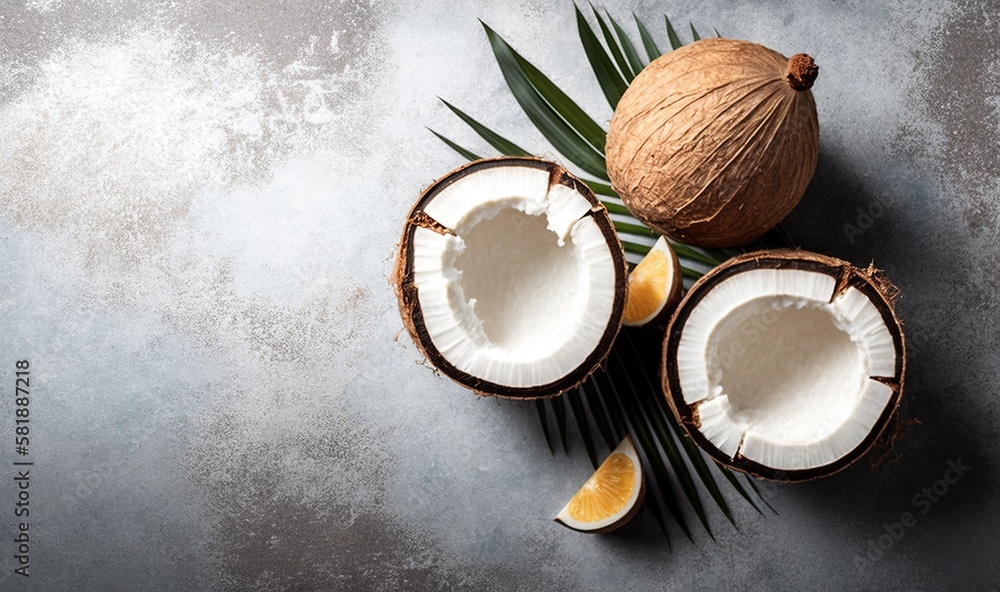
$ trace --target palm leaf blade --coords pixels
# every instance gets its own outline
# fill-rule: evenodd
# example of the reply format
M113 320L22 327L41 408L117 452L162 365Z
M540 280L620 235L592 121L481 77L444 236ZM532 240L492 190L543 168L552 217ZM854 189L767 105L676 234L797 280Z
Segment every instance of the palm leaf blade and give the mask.
M653 515L666 539L668 544L668 548L672 549L672 545L671 541L664 517L659 505L656 503L645 504L644 507L648 508Z
M439 100L464 122L468 125L482 138L502 154L510 156L530 156L529 152L491 130L464 112L443 99Z
M633 12L633 16L642 42L647 53L649 60L652 61L663 55L657 46L648 30L641 20Z
M557 427L564 452L568 452L566 414L565 403L562 397L556 397L549 400L553 408L555 414Z
M612 405L607 402L610 395L610 391L603 391L600 386L600 381L596 379L600 377L607 381L606 371L599 370L585 383L591 387L597 395L596 400L600 405L603 410L606 417L610 418L612 426L615 428L616 443L629 433L624 418L616 405Z
M627 88L627 83L613 63L607 52L600 43L581 11L575 6L577 21L577 29L587 57L596 76L599 84L611 108L615 109L619 100Z
M549 427L546 409L545 407L544 400L540 399L535 400L537 412L540 420L542 430L547 444L551 453L554 455L555 451Z
M730 471L723 467L719 466L720 472L723 476L734 488L759 514L763 514L758 504L754 501L735 475Z
M649 245L641 244L623 239L619 239L625 251L641 255L646 255L649 251L651 247ZM693 269L691 273L697 273Z
M566 393L563 395L567 398L571 410L578 427L588 455L592 464L595 469L598 467L598 463L595 446L591 434L588 420L583 406L582 399L583 395L582 390L578 388L576 393Z
M655 232L644 226L615 220L613 223L617 231L631 234L641 236L657 237L658 236Z
M480 156L459 145L442 135L432 129L428 128L428 130L443 142L466 159L471 161L480 159Z
M754 482L753 478L748 475L744 474L745 479L747 482L757 495L760 500L773 512L776 514L778 513L770 504L765 496L763 496L757 486Z
M515 51L511 51L517 63L523 70L526 77L542 97L566 122L570 126L596 150L603 154L606 140L606 134L605 130L537 68Z
M687 465L681 457L674 441L661 415L652 411L647 400L651 397L659 398L658 389L652 389L650 381L646 373L648 364L642 364L639 358L629 358L633 363L627 365L619 349L617 348L611 352L617 361L623 377L634 397L637 408L648 424L649 429L665 454L675 477L693 509L709 535L713 537L699 494ZM644 393L638 389L632 378L636 373L644 376L648 391Z
M610 213L622 215L630 215L629 212L625 206L611 202L602 202Z
M676 424L672 424L674 433L681 445L689 462L708 492L730 523L736 526L736 524L728 504L712 474L710 469L699 449L686 434L682 433Z
M649 411L652 418L659 423L659 429L664 432L668 431L667 424L669 424L669 432L678 439L690 463L713 499L730 522L736 526L731 511L711 472L709 467L697 446L684 434L682 429L676 422L663 397L657 395L660 390L653 382L648 372L639 372L643 377L655 403L653 409ZM623 338L630 348L633 360L640 360L641 356L633 341L631 334L626 332ZM646 368L649 364L642 364L641 368Z
M711 496L730 523L736 526L735 520L729 506L700 450L691 440L686 434L679 434L678 437L690 463L694 468L701 481Z
M608 19L616 33L621 47L629 63L634 74L636 75L644 69L645 64L640 57L634 45L628 35L617 21L608 14Z
M514 57L512 48L493 30L483 23L493 51L508 85L521 107L535 126L556 149L568 159L589 174L601 179L607 179L606 166L603 155L599 153L582 138L578 133L568 126L542 97L532 85Z
M610 423L607 412L605 411L599 398L600 394L593 386L590 380L580 385L580 389L587 407L605 442L609 450L613 450L617 444L622 439L623 435L614 431Z
M596 194L611 197L618 197L618 195L609 184L598 181L590 180L585 180L585 182Z
M682 266L682 277L689 279L696 280L702 277L703 273L687 268Z
M683 44L680 40L670 21L668 17L664 16L665 21L669 40L671 47L675 50L683 46Z
M630 83L635 76L637 72L633 71L631 65L625 58L616 38L614 36L603 18L596 8L592 4L590 5L603 36L607 47L626 83Z
M641 414L637 414L635 410L623 396L607 374L602 373L620 410L629 431L633 437L638 451L650 468L660 496L671 515L681 528L689 539L693 540L691 533L679 504L673 492L668 471L655 445L646 428L645 419Z
M700 262L713 267L718 265L725 261L728 257L720 260L708 254L684 244L670 239L670 243L679 256L682 256L692 260Z

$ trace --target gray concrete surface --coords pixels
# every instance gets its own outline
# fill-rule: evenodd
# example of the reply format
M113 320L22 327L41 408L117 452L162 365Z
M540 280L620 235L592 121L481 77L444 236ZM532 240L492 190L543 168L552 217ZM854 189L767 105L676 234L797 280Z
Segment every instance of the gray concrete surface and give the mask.
M671 552L647 513L614 536L588 537L561 528L549 520L591 470L579 441L568 454L549 455L532 406L477 399L426 368L401 328L387 276L404 214L423 186L461 161L423 128L427 125L488 152L435 98L439 94L541 154L549 150L506 91L476 17L490 24L603 122L610 116L578 45L571 3L524 2L175 2L38 0L0 3L0 370L3 378L0 501L0 590L996 590L1000 587L998 478L998 232L1000 220L999 7L995 2L696 2L607 4L624 21L631 10L656 23L665 8L675 21L815 57L822 69L815 91L821 125L821 161L813 184L786 226L804 247L882 267L903 291L899 307L911 341L905 412L920 421L896 444L901 460L874 470L860 466L816 483L765 490L778 515L760 515L734 497L738 532L713 512L714 541L698 530L690 543L675 528ZM30 458L30 579L14 574L17 485L12 461ZM14 362L31 362L30 454L20 458L14 451ZM872 562L857 563L906 512L916 521ZM958 460L970 469L934 501L922 496Z

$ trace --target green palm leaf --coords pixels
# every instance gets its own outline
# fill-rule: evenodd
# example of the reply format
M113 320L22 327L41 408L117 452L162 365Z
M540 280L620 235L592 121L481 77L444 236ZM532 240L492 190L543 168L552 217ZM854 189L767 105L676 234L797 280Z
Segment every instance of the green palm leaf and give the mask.
M624 429L618 429L617 426L613 426L612 422L604 408L603 404L599 398L596 389L581 386L579 390L581 396L585 401L586 406L590 412L590 417L592 418L603 438L608 450L613 450L616 446L624 437Z
M708 466L703 456L698 448L677 424L663 397L658 395L659 389L654 385L655 377L651 378L648 372L640 372L645 380L645 387L654 395L649 398L656 405L657 409L650 412L650 416L660 423L659 429L663 432L663 438L671 439L675 437L679 440L688 460L697 473L708 492L730 522L736 526L731 511ZM623 337L632 355L630 359L641 359L641 353L636 349L631 333L625 333ZM659 362L658 355L650 362L655 364Z
M687 259L708 265L713 267L722 263L730 257L725 255L711 254L707 251L689 246L674 240L669 240L669 242L679 257L683 257Z
M498 35L484 23L484 27L502 72L515 98L535 126L560 153L587 173L600 179L607 180L606 165L603 154L594 149L576 130L569 126L566 122L538 92L520 66L512 48Z
M633 397L637 394L633 391L618 388L620 373L599 373L597 379L603 378L603 384L610 388L611 396L606 399L611 401L611 405L617 404L628 427L628 432L634 436L639 454L644 457L645 466L650 467L656 489L674 520L689 539L693 539L682 510L673 490L672 478L647 426L647 419L637 408Z
M589 458L595 469L599 466L596 451L596 447L591 435L590 423L583 406L583 399L582 390L579 386L577 396L574 396L572 392L564 398L568 400L569 405L579 429Z
M618 197L617 193L613 189L609 184L597 181L589 180L585 180L589 187L598 195L609 197ZM627 215L631 215L626 212L617 212Z
M455 151L468 160L472 161L480 159L481 157L475 153L459 145L432 129L428 128L430 132Z
M648 30L641 20L633 12L633 17L642 42L650 62L661 56L662 54Z
M545 437L546 442L550 450L553 455L555 451L549 427L545 401L541 399L535 400L538 415L540 420L541 428Z
M664 16L665 21L668 35L668 39L671 46L674 51L684 45L680 40L670 21L668 17Z
M765 496L763 496L755 483L753 478L748 475L744 474L743 476L758 497L770 510L776 514L778 513L770 504ZM724 473L734 479L737 478L732 473L728 471ZM757 512L760 512L759 508Z
M635 224L627 222L614 221L615 228L618 232L631 234L640 236L659 237L656 233L648 228L639 224Z
M714 538L702 495L707 495L731 524L736 525L729 503L712 470L713 465L737 494L760 513L756 499L769 506L750 479L745 480L754 497L732 471L707 460L669 411L659 386L659 354L662 337L624 327L610 354L607 367L599 370L578 388L559 397L535 403L543 434L551 452L556 448L558 438L564 451L568 450L567 402L592 465L598 466L598 432L609 452L627 434L631 434L651 480L646 506L670 542L667 515L691 539L684 508L694 512L705 531ZM533 124L560 154L592 178L583 180L603 199L627 253L644 255L656 234L631 215L608 182L604 153L606 131L538 69L519 54L486 23L482 25L510 91ZM613 108L631 81L646 64L620 24L608 13L606 19L591 5L597 25L596 30L588 23L579 7L575 7L577 26L584 52L606 99ZM670 241L682 262L683 277L696 280L704 268L714 267L729 257L729 252L694 247ZM446 106L500 154L527 154L524 149L445 101ZM638 34L649 61L660 57L658 46L641 20L633 14ZM431 130L440 139L470 161L479 157L472 151ZM683 45L669 20L665 17L669 45L674 49ZM765 240L785 240L779 230ZM700 39L692 23L692 38ZM550 430L550 417L557 431Z
M633 71L632 66L626 59L620 46L610 29L596 8L591 4L590 6L605 40L605 44L618 67L627 85L637 75L638 71Z
M608 18L616 34L625 56L629 63L634 76L638 74L646 65L639 56L635 47L628 35L616 20L608 14Z
M547 77L515 51L511 50L516 63L521 69L524 75L538 93L567 124L583 138L597 151L603 155L605 150L606 134L605 130L588 115Z
M690 472L680 455L672 437L668 432L661 414L651 412L650 406L651 398L661 396L657 390L643 388L635 383L633 376L640 375L645 377L650 365L639 363L641 358L630 357L628 362L624 361L620 351L624 348L616 347L610 354L618 364L620 383L628 386L628 390L633 396L626 402L633 406L631 412L638 418L635 423L641 431L647 434L648 442L644 445L648 451L655 451L657 444L668 460L673 475L706 531L713 537L701 499Z
M549 400L551 403L555 412L556 423L564 453L568 452L567 435L567 427L565 407L565 402L563 397L557 397Z
M487 142L502 154L510 156L530 156L529 152L491 130L449 103L439 97L444 104L464 122L468 125Z
M616 108L618 102L627 88L628 84L616 67L608 53L601 44L578 7L574 6L576 14L578 32L587 57L598 79L599 84L608 102L612 109Z

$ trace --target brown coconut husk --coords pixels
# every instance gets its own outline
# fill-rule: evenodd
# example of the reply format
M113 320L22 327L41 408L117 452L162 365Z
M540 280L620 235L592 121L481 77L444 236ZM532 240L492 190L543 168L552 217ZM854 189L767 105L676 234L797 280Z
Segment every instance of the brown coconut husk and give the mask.
M657 58L634 79L615 109L606 142L607 170L613 186L631 212L651 228L689 244L706 247L731 247L751 243L782 220L800 200L814 172L818 158L819 128L814 99L809 89L819 72L811 57L799 53L790 60L767 47L744 41L715 38L697 41Z

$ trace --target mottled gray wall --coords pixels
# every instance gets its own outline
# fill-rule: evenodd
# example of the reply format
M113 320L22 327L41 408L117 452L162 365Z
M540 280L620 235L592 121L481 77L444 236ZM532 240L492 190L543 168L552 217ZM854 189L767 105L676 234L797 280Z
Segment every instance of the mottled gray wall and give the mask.
M423 186L461 161L424 129L426 125L487 152L435 98L441 95L535 151L550 151L510 98L476 18L490 24L603 122L610 117L578 42L570 3L374 2L42 1L0 3L0 374L12 384L14 359L30 358L32 375L31 579L13 575L13 400L0 398L2 430L0 590L526 589L997 590L1000 580L994 541L1000 525L998 504L997 300L1000 175L999 6L994 2L701 2L608 4L612 14L626 21L630 10L655 23L666 8L674 21L814 56L822 69L816 88L823 150L815 180L786 227L801 245L864 264L874 259L903 290L899 305L911 342L905 413L920 420L896 444L902 459L873 471L860 466L818 483L765 489L778 514L761 516L734 497L738 532L714 512L715 541L698 531L692 544L676 531L671 553L647 513L615 535L591 538L560 528L549 520L591 471L581 445L551 457L531 406L477 399L425 367L401 328L387 276L404 214ZM917 522L880 560L859 570L853 560L905 512L917 513ZM912 500L958 459L971 469L924 515Z

